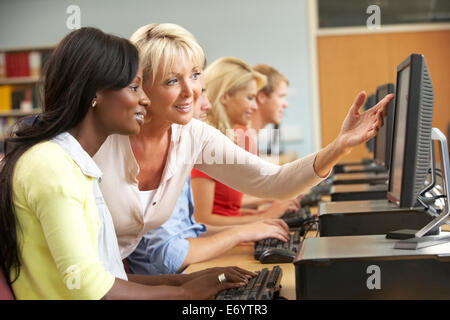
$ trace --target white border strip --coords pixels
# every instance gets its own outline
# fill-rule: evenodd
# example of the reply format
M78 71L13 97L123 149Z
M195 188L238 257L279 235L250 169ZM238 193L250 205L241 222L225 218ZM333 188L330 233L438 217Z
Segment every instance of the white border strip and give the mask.
M318 29L316 34L319 36L352 35L364 34L368 35L373 34L388 33L411 32L424 32L429 31L450 30L450 23L432 23L434 24L426 23L420 24L410 24L388 25L382 26L378 29L368 29L366 26L350 27L324 28ZM316 13L316 20L317 18L317 11Z
M310 74L311 98L312 126L313 152L319 151L322 147L321 127L320 112L320 97L319 90L318 67L317 37L318 27L318 17L317 0L306 0L307 2L309 37Z

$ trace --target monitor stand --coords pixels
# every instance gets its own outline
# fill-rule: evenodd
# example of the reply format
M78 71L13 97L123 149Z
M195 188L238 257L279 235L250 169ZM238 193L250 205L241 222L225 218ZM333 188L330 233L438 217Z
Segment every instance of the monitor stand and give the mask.
M340 185L332 186L330 191L331 201L347 201L368 200L372 200L387 199L387 192L388 186L384 184L375 185L363 184L350 184L346 185Z
M447 222L450 216L450 162L447 141L445 136L438 128L432 128L432 141L438 141L440 148L439 147L442 171L443 191L445 198L445 206L441 213L423 227L403 229L401 230L390 232L386 236L387 239L396 239L401 240L395 245L400 249L416 249L421 247L437 245L443 242L449 242L450 238L440 236L440 233L436 236L430 236L430 230L439 230L441 225ZM433 174L433 186L434 184L435 168L434 155L430 159L430 164ZM436 211L432 208L429 208L429 210ZM433 144L431 150L434 150Z

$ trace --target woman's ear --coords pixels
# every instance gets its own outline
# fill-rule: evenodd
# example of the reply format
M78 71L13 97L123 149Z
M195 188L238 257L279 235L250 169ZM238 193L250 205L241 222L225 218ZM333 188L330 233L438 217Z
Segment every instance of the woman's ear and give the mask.
M226 105L230 97L229 93L224 93L220 98L220 103L224 106Z
M102 103L103 97L102 91L97 91L95 94L95 95L92 101L93 102L95 101L97 105Z
M97 106L98 102L97 95L92 99L91 103L91 107L94 108Z

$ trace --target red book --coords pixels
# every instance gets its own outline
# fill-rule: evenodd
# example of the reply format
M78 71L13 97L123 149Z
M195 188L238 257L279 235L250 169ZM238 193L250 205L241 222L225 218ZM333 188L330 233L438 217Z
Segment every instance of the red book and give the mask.
M30 60L29 56L29 52L21 52L19 56L19 76L22 77L29 77L30 75L30 69L29 60Z
M7 77L26 77L30 76L29 56L29 52L11 52L5 54L6 74Z
M14 77L15 67L15 57L14 53L5 53L5 63L6 77Z

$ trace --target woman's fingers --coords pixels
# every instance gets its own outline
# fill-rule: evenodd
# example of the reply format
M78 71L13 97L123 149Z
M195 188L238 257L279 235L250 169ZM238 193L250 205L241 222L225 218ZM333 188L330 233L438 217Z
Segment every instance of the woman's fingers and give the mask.
M227 269L231 269L234 272L236 272L247 277L247 278L256 276L257 275L253 272L236 266L232 266L234 267L227 267Z
M358 114L359 116L359 110L363 105L367 95L364 91L361 91L356 97L350 109L350 113L353 114Z

